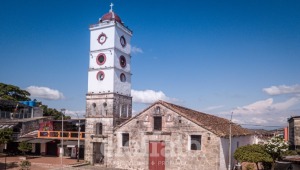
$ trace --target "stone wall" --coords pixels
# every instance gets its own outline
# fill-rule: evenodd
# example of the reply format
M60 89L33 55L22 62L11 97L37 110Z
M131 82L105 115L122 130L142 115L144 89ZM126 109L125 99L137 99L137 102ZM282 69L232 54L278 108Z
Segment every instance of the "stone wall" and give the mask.
M289 122L289 141L291 149L299 148L300 146L300 118L296 117L292 117L294 118L290 118L288 122Z
M180 116L176 113L158 104L150 108L127 123L115 131L115 136L113 136L113 145L114 161L111 162L112 166L119 168L132 169L148 169L149 155L149 141L164 141L165 145L165 169L168 170L193 170L197 169L206 170L219 169L220 165L220 138L211 132ZM190 150L190 135L201 135L201 150ZM153 116L160 115L162 116L162 131L153 131ZM122 146L122 133L129 133L129 146ZM160 108L160 113L157 113L156 108L158 105Z
M22 124L22 128L20 134L21 135L23 135L36 130L39 130L39 127L40 123L41 123L47 119L45 118L41 119L39 119L28 121L24 121Z
M88 94L86 98L86 123L85 130L86 134L85 141L85 160L90 162L91 164L95 163L93 157L101 151L104 156L104 163L109 166L113 160L113 154L112 149L113 151L113 128L117 125L132 117L132 99L131 97L113 93L108 93L106 94ZM102 124L102 134L96 134L96 125L100 123ZM103 145L104 149L102 151L94 150L94 146L96 143ZM126 106L126 109L122 109L121 110L122 106Z

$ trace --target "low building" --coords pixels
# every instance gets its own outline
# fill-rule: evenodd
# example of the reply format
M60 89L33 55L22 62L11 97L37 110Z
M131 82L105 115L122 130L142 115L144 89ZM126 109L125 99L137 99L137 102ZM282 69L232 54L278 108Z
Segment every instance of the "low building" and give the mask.
M288 140L290 145L290 149L291 149L295 150L300 149L300 116L294 116L289 118L288 119Z
M233 154L237 147L254 143L255 137L247 130L236 124L230 122L229 120L212 115L200 112L170 103L162 101L158 101L137 115L112 129L103 124L106 128L102 130L102 135L90 135L86 137L86 144L89 143L94 146L85 151L86 160L94 164L104 164L109 167L132 169L157 169L161 168L170 169L183 169L187 170L204 169L227 169L229 156L229 147L230 125L232 130L231 155L231 167L233 167L235 162L233 158Z

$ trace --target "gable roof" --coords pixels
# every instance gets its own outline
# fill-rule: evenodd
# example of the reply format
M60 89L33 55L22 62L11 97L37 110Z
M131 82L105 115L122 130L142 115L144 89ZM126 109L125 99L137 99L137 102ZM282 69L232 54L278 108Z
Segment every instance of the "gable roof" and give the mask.
M162 101L157 102L168 108L179 114L189 120L210 131L221 137L225 137L230 135L230 121L224 118L219 117L214 115L212 115L197 111L187 108L170 103L169 103ZM241 127L241 126L234 123L231 123L231 135L233 136L237 136L248 135L252 133L246 129Z
M173 111L185 118L189 120L207 130L221 137L228 137L230 134L230 121L224 118L219 117L205 113L197 111L177 105L163 101L159 100L161 101L156 102L137 115L126 121L117 127L117 128L121 127L129 122L136 117L140 115L152 107L157 104L160 104ZM253 134L250 131L244 128L237 124L233 123L231 123L231 135L234 136L240 136Z

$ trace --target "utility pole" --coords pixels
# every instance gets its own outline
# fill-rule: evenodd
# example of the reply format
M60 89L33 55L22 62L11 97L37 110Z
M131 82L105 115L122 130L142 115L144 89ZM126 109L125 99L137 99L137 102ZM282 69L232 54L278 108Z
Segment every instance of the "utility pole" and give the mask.
M78 113L76 113L79 123L78 124L78 140L77 153L77 162L79 162L79 157L80 143L80 129L81 129L80 125L80 121Z
M62 121L61 126L62 124L61 131L61 166L63 170L63 159L64 151L63 142L63 138L64 134L63 136L64 130L63 129L64 123L63 125L64 119L64 114L66 110L67 109L61 109L62 115Z
M232 117L233 113L232 111L230 120L229 133L229 157L228 170L231 170L231 146L232 134L232 130L231 126L232 122Z

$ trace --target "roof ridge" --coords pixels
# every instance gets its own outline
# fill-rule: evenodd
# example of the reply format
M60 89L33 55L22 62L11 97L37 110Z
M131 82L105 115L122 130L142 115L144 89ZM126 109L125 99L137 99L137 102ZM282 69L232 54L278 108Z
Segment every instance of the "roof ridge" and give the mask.
M246 129L235 123L225 118L210 114L202 112L195 110L171 103L166 102L164 101L160 101L163 105L183 116L193 122L212 132L221 136L225 136L227 135L225 131L222 130L222 133L220 130L216 129L216 127L221 125L226 126L232 125L232 129L235 129L239 131L243 129L243 130L247 131ZM211 122L207 121L201 121L201 119L214 119L214 121L218 121L218 123L212 124ZM246 134L249 132L245 132L242 134ZM201 116L203 117L198 117Z
M214 115L206 113L192 109L179 105L173 104L174 103L170 103L163 101L162 102L172 106L179 107L183 109L195 112L201 114L208 116L211 116L219 118L224 120L230 122L230 121L224 118ZM177 108L176 110L178 110Z

